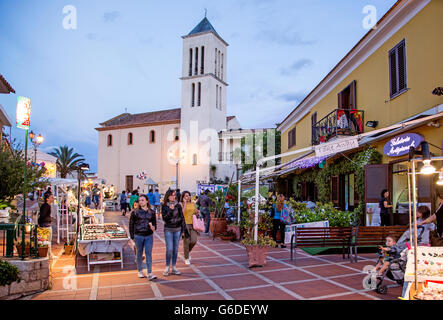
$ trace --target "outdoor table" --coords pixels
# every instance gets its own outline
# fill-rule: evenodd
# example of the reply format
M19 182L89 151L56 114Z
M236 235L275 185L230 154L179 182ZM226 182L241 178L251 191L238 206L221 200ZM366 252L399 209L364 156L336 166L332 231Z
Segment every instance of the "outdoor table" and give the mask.
M106 239L94 240L78 240L78 252L83 256L87 256L88 271L90 271L90 265L101 264L116 263L120 263L123 269L123 249L128 243L130 239L126 236L125 238ZM103 261L91 259L91 254L96 253L116 253L116 252L120 253L120 259L107 260ZM81 231L83 239L83 226Z

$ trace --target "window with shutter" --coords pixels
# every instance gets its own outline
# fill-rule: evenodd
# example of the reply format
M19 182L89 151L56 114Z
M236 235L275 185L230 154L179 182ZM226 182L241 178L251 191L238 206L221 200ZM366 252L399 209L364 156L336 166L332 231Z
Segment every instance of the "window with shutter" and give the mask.
M340 200L339 191L339 176L332 176L331 179L331 200L335 207L339 206L339 198Z
M317 130L316 126L317 122L317 112L315 112L311 117L311 144L314 144L316 140L317 136Z
M288 132L288 149L289 149L296 145L296 128L294 127L293 129Z
M392 174L390 170L390 166L387 164L376 164L372 165L365 165L365 202L370 203L377 203L380 199L381 195L381 191L384 189L391 190L392 180Z
M406 61L406 55L405 38L402 41L389 51L389 60L390 82L390 93L391 99L403 92L406 91L407 87Z

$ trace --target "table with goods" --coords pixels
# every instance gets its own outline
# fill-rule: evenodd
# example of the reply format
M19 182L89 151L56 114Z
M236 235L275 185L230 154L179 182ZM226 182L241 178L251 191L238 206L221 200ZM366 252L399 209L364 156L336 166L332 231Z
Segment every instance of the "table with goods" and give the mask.
M410 282L408 288L410 300L443 300L443 247L417 247L417 288L415 288L414 267L414 257L413 250L409 250L405 276L404 280Z
M123 269L123 247L129 243L129 238L126 231L118 223L106 223L104 224L88 224L82 225L80 232L80 239L78 242L78 251L83 256L87 256L88 271L90 271L90 265L114 263L120 263Z

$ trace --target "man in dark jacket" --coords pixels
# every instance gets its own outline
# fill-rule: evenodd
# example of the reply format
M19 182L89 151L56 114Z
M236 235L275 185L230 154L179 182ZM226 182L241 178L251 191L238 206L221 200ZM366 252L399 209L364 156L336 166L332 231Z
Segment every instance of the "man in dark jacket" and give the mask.
M156 220L156 214L148 205L148 199L146 195L141 195L138 200L140 207L132 212L130 217L129 226L130 237L134 240L137 251L137 262L138 274L140 278L144 278L143 272L142 261L143 249L145 250L146 262L149 280L153 280L157 277L152 274L152 258L153 236L153 231L157 229Z
M210 216L210 211L209 209L213 204L212 200L208 196L210 192L207 188L207 190L205 190L204 194L200 195L197 201L197 205L199 206L200 211L203 216L205 220L205 234L209 234Z

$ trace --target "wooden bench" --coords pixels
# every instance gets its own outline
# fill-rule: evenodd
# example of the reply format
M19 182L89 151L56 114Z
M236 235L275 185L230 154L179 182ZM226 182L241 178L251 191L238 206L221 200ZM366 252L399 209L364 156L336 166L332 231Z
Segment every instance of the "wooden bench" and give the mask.
M357 254L357 248L362 246L369 247L373 247L386 246L386 237L389 235L393 235L398 239L408 228L408 226L359 226L353 228L350 246L351 263L354 259L356 263L358 259Z
M295 231L291 238L291 245L290 249L291 253L291 260L294 260L296 255L296 248L311 247L342 247L343 259L345 258L346 248L349 256L349 250L351 241L352 229L351 227L307 227L305 228L295 228Z

